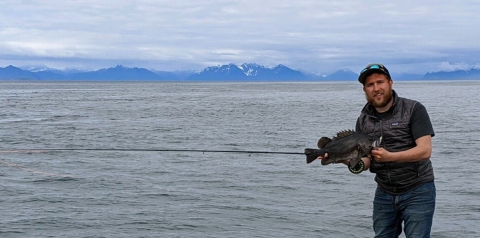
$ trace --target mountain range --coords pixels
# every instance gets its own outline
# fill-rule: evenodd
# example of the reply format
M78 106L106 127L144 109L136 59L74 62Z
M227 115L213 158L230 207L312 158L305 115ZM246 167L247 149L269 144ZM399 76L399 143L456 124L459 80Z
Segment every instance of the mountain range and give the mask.
M274 67L267 67L253 63L246 63L241 65L230 64L208 67L199 72L189 71L175 71L171 72L150 70L136 67L130 68L119 65L115 67L102 69L94 71L79 70L77 69L61 70L44 67L19 68L11 65L4 68L0 68L0 80L73 80L132 81L348 81L358 79L358 74L349 70L339 70L329 75L321 75L295 70L281 64ZM392 74L393 80L461 80L480 79L480 69L471 69L469 70L460 70L448 72L435 72L422 75L418 74Z

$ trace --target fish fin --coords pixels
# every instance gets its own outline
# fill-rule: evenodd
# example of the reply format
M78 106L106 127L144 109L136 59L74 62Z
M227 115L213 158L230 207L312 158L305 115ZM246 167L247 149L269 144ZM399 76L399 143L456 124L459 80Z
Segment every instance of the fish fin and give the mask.
M321 138L320 138L317 144L318 148L322 149L323 148L329 143L333 140L327 137L323 137Z
M306 156L306 161L308 165L310 163L317 159L318 156L323 156L325 154L322 150L316 149L306 148L304 151L304 152Z
M353 168L358 164L359 160L355 159L351 159L349 162L349 167Z
M346 137L351 135L355 133L355 131L353 130L348 129L350 130L345 130L337 132L336 138L335 136L333 139L334 140L338 140L338 139Z
M349 163L349 166L352 168L354 168L360 161L362 157L361 148L361 146L359 145L357 145L357 155L355 159L351 159Z

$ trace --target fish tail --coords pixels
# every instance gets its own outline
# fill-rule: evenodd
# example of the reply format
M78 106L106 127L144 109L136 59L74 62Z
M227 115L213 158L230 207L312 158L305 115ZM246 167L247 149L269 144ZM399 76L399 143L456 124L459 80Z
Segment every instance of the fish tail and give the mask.
M326 153L323 150L317 149L306 148L304 152L306 156L306 161L308 165L310 163L317 159L318 156L322 156Z

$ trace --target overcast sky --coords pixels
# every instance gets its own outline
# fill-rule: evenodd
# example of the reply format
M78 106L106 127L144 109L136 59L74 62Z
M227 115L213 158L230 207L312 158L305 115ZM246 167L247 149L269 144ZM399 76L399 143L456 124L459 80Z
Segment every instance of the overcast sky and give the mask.
M43 65L59 69L68 67L94 69L113 67L119 64L126 66L168 71L181 70L200 70L209 66L228 64L256 63L270 67L283 64L291 68L322 74L328 74L340 69L349 69L357 73L369 62L383 62L391 72L404 73L422 73L446 70L480 68L480 0L417 0L390 1L352 0L335 1L327 0L216 0L168 1L152 0L118 1L88 0L78 1L56 0L1 0L0 5L0 67L11 65L21 67L29 65Z

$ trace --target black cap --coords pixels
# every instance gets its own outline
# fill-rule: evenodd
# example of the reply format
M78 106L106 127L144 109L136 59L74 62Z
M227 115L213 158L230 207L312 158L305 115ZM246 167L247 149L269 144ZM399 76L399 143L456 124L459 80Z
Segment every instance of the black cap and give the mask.
M365 84L365 81L367 77L374 73L381 73L387 76L389 80L391 77L388 70L384 65L377 63L373 63L368 65L361 71L361 72L358 78L358 81L363 84Z

